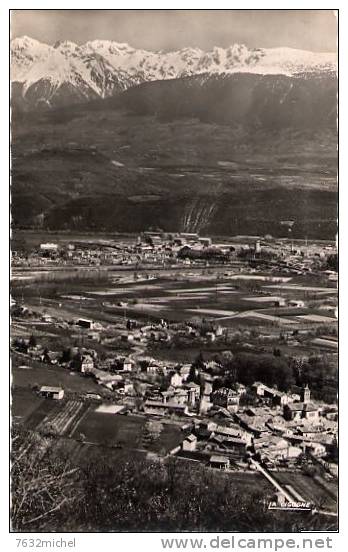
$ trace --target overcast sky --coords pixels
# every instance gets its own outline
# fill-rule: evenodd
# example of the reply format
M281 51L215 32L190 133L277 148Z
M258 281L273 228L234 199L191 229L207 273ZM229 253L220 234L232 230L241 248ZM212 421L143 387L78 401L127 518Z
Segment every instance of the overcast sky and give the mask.
M325 10L203 10L70 10L12 10L12 37L26 35L50 44L60 40L71 40L80 44L97 38L126 42L135 47L152 50L169 50L182 48L188 46L199 47L206 51L214 46L226 47L236 42L245 44L250 47L272 47L285 46L316 51L336 51L336 19L333 11Z

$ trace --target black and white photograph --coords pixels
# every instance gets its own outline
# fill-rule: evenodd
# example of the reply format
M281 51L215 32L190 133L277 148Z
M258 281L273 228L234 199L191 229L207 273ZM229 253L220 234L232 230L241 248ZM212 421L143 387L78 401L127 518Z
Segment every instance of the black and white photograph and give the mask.
M338 55L338 9L90 9L9 9L11 222L10 319L11 406L10 533L286 533L338 531ZM162 548L186 548L168 539L162 538ZM208 541L201 548L219 548Z

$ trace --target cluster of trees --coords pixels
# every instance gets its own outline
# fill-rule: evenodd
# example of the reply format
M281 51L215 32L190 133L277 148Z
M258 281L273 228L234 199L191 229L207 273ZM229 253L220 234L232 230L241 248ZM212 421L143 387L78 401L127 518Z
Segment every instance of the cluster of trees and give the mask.
M319 357L310 357L306 362L297 361L293 361L292 365L296 384L300 386L307 383L310 387L314 398L321 400L330 404L337 402L338 386L338 369L335 362L331 362L324 356Z
M250 387L257 380L269 386L276 387L281 391L287 392L294 386L302 387L305 383L310 386L313 398L324 401L330 404L337 402L338 373L336 364L324 356L311 357L307 360L300 360L281 355L280 349L275 348L272 355L268 353L260 354L248 352L243 352L232 354L229 350L215 356L215 360L221 367L220 371L221 377L214 381L214 389L223 386L232 387L238 382ZM191 381L199 381L198 372L204 368L206 362L201 352L194 361L192 367Z
M265 285L265 281L261 282L257 280L249 279L251 280L245 279L240 279L236 278L233 283L234 287L237 289L249 292L257 292L261 291L262 284L263 285Z
M332 254L328 256L326 264L327 268L327 269L331 270L338 271L338 255L336 254Z
M224 363L225 373L223 380L223 384L232 387L237 382L241 383L247 386L251 385L256 381L260 381L269 386L277 386L280 391L288 391L291 386L295 384L295 380L292 367L287 359L278 355L266 354L258 354L246 352L242 352L237 354L231 359Z
M245 480L248 492L241 492L240 483L235 483L230 475L209 471L202 467L173 458L165 462L139 459L119 452L116 460L98 449L94 458L88 450L88 458L78 466L72 466L63 450L55 453L51 447L41 460L37 455L37 448L30 454L21 454L23 439L17 437L13 442L12 503L12 522L14 531L165 531L169 532L182 531L246 532L261 531L297 531L301 529L334 529L335 520L308 515L308 517L294 513L286 516L266 510L268 502L272 497L273 491L262 485L261 476L254 474L249 477L260 478L258 482Z
M36 347L38 345L35 335L30 335L29 340L22 338L18 337L16 338L12 341L12 345L13 349L21 353L27 354L29 349L32 348ZM42 354L46 362L47 359L48 361L49 350L47 347L43 347L45 348L42 348Z
M200 259L209 261L210 260L217 260L223 262L227 262L229 259L229 255L223 252L219 249L215 247L208 247L204 249L198 250L192 249L188 246L184 246L177 254L177 257L181 259L188 259L195 260Z

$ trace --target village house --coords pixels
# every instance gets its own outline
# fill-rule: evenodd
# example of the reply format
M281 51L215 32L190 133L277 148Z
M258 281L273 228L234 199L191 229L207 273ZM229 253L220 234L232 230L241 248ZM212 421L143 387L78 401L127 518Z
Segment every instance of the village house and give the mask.
M213 405L210 403L209 399L207 400L203 397L202 397L199 402L199 413L201 416L205 416L209 411Z
M222 369L222 365L219 363L213 360L212 360L205 362L205 370L209 370L214 376L214 374L218 375L221 373Z
M180 367L179 372L180 374L183 382L186 382L189 376L191 369L191 364L184 364Z
M182 377L178 372L174 372L170 377L170 381L169 385L173 387L181 387L183 382L183 378Z
M202 399L203 399L208 402L210 402L210 398L212 393L212 384L207 381L205 381L202 388Z
M254 440L253 446L256 454L260 454L261 460L268 460L274 462L281 460L297 458L302 453L302 449L299 447L291 446L289 442L283 438L273 435Z
M42 397L56 399L54 400L59 400L63 399L64 395L64 391L65 390L60 387L48 386L41 386L39 390L39 393Z
M158 364L154 362L151 362L146 368L146 373L150 375L159 376L164 376L167 374L167 370L166 366L163 366Z
M133 369L134 365L134 361L130 359L124 358L122 362L121 360L122 370L126 372L131 372Z
M213 375L207 372L203 371L200 372L200 377L202 381L212 384L214 382L214 378L215 379Z
M236 392L237 392L240 397L246 394L247 390L246 386L242 384L238 383L234 386Z
M242 428L246 429L248 432L252 433L255 437L259 437L265 434L269 433L269 430L265 423L269 421L266 416L252 416L245 413L238 413L240 412L234 414L236 420L238 421Z
M303 308L305 306L305 302L302 300L290 300L288 304L289 304L290 307L299 308Z
M286 420L295 421L304 419L309 420L313 423L317 422L319 419L319 411L318 407L311 403L298 402L296 403L288 404L284 405L283 413Z
M101 395L92 392L88 392L85 394L85 398L91 400L95 400L100 401L102 399Z
M209 415L218 423L223 420L231 420L232 418L232 413L225 408L224 407L220 407L211 403L211 407L209 410Z
M134 334L130 333L125 333L121 335L121 340L127 342L134 341Z
M83 373L89 373L92 371L93 371L94 366L94 362L91 356L90 355L86 355L82 357L80 367L80 372Z
M43 353L42 357L42 361L53 365L57 364L61 356L61 354L60 352L52 351L47 351L47 350Z
M288 394L281 392L277 390L273 390L272 396L272 400L273 404L279 406L283 406L288 403L291 402L291 399Z
M197 442L197 437L193 434L189 434L184 440L182 444L182 450L185 451L192 451L196 450Z
M188 390L189 396L189 400L190 404L194 405L198 400L199 402L200 394L200 385L197 385L199 384L192 382L190 382L183 385L184 389Z
M90 329L95 329L95 324L93 320L81 318L77 320L76 324L81 327L83 328Z
M327 451L327 449L325 445L321 443L315 442L307 442L303 445L305 446L305 451L308 452L317 457L321 457L326 455Z
M172 401L174 397L174 388L170 388L166 390L158 393L157 394L157 400L161 401L164 403L166 403Z
M174 388L173 393L173 401L178 404L184 405L188 404L188 400L189 396L188 390L180 388Z
M228 453L241 458L245 456L247 451L247 442L243 439L239 437L231 437L214 434L210 438L207 445L207 450L210 450L212 447L219 451Z
M244 440L247 444L251 444L252 439L252 435L239 426L235 424L227 427L219 425L213 430L215 436L217 435L228 438L239 438Z
M40 346L38 346L34 347L28 348L27 353L35 360L37 360L44 361L45 357L44 353L44 349Z
M215 422L211 421L200 421L197 423L195 423L194 430L195 435L197 436L199 440L208 440L210 437L213 431L217 428L217 424Z
M120 380L120 381L114 384L113 389L121 394L126 395L134 396L135 394L134 385L131 381Z
M144 404L144 410L145 414L160 415L168 415L173 414L181 416L187 414L187 405L182 405L177 403L171 402L164 403L160 401L147 400Z
M239 406L240 397L238 393L228 388L224 387L214 391L211 395L211 402L216 405L226 408L230 411L237 411Z
M264 392L266 387L263 383L259 382L255 382L252 386L251 388L254 393L258 396L262 397L264 396Z
M286 393L281 392L276 389L267 386L260 382L255 382L252 386L252 391L259 397L266 399L270 399L274 405L282 406L286 404L292 400Z
M216 455L212 455L209 460L209 466L218 469L222 470L226 470L229 469L230 465L230 460L226 456Z
M133 369L135 364L133 360L121 356L110 360L110 367L112 371L123 372L131 372Z
M328 435L322 434L315 439L315 441L308 440L303 438L303 436L293 434L286 437L289 442L293 445L300 447L304 450L309 450L308 447L312 447L315 443L314 449L318 452L317 456L319 457L323 451L322 447L325 447L325 453L330 452L334 447L337 441L333 437Z

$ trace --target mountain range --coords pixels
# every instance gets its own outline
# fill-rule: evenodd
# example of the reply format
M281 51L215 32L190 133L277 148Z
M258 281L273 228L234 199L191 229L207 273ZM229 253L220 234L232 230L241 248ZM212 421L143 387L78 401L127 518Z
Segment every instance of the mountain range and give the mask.
M198 48L184 48L180 50L168 52L153 52L134 48L127 44L104 40L95 40L79 45L69 41L60 41L53 45L49 45L28 37L24 36L11 40L11 80L13 84L12 98L15 104L26 109L55 107L113 96L144 82L183 78L197 75L214 76L226 76L239 73L292 76L306 74L336 72L336 54L312 52L288 48L274 48L270 49L258 48L251 49L242 44L235 44L225 49L216 47L207 53Z
M334 239L337 226L337 82L335 54L314 53L286 48L252 49L239 45L204 52L193 47L173 52L151 52L135 49L126 44L100 40L79 45L66 41L50 46L26 37L13 39L11 46L12 109L12 221L15 228L36 228L42 230L136 232L152 228L174 231L197 231L203 234L228 235L238 234L288 236L286 221L293 220L292 235L298 238Z

